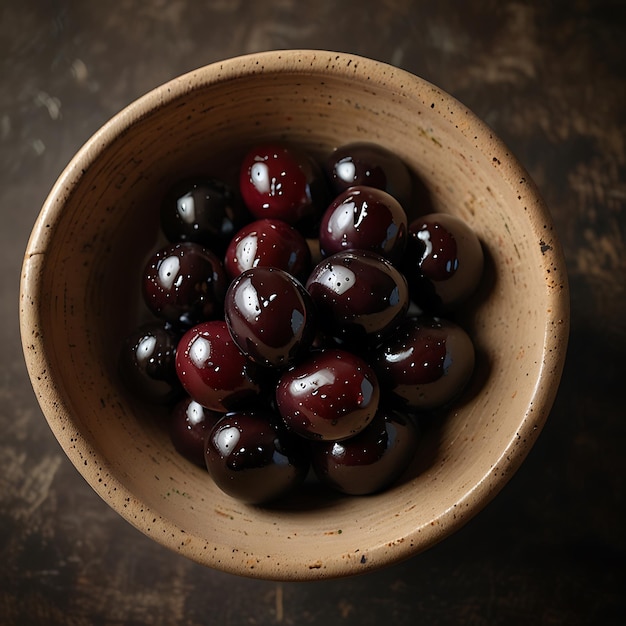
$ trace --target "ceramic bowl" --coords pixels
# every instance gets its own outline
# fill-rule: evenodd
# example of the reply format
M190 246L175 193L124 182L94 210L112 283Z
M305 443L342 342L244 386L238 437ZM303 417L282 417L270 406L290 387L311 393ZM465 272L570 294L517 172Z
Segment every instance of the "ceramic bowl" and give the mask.
M539 434L553 403L565 358L569 319L567 278L561 249L548 212L529 176L494 133L463 105L434 85L397 68L360 57L324 51L291 50L262 53L218 62L181 76L138 99L102 127L73 158L47 197L28 244L22 274L21 327L25 357L32 383L45 417L68 457L101 498L130 523L157 542L200 563L231 573L274 580L311 580L364 573L418 554L458 530L497 494L520 466ZM320 158L339 145L361 139L378 143L399 154L422 181L433 210L454 213L467 221L480 237L486 254L486 269L481 288L460 318L477 346L477 367L469 389L443 418L427 429L417 461L395 486L369 497L332 497L306 490L283 505L263 508L242 504L219 491L202 469L192 466L175 452L153 408L131 398L118 380L116 366L119 343L140 315L139 274L158 236L155 209L166 187L187 173L203 171L226 176L224 164L233 163L254 141L271 138L295 142Z

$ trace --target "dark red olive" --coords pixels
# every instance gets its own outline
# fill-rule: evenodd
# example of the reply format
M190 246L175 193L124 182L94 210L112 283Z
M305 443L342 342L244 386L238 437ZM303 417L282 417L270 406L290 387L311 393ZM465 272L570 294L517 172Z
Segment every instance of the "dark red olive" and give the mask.
M317 442L312 444L311 449L313 470L321 482L341 492L351 495L366 495L381 491L395 482L406 470L415 457L419 440L418 427L411 417L394 411L381 409L377 413L371 423L354 437L338 442Z
M216 255L199 244L191 242L170 244L157 251L149 260L144 271L143 286L144 299L148 307L155 315L172 323L182 323L188 327L199 322L215 318L222 314L224 296L227 286L227 279L220 260Z
M190 241L198 243L216 253L223 254L229 241L239 229L248 221L249 217L241 200L230 187L223 182L214 178L204 176L181 180L172 186L165 195L160 208L161 229L170 242Z
M471 295L477 288L483 272L484 256L479 238L465 221L451 214L433 213L414 220L409 226L409 240L403 266L403 270L408 281L412 299L424 310L435 313L441 313L455 309Z
M257 218L274 218L283 220L292 225L322 212L327 204L326 184L321 171L314 160L301 150L294 146L270 142L257 145L248 151L242 161L239 181L241 194L248 209Z
M324 169L329 179L334 193L338 195L350 187L358 185L364 185L377 188L385 191L396 198L403 206L410 200L412 193L412 182L410 173L404 161L394 153L381 145L369 142L355 142L340 147L333 152L327 159L324 165Z
M259 398L262 393L261 376L256 367L239 349L232 339L225 321L213 320L196 325L185 333L179 343L176 356L176 369L179 380L187 392L196 402L213 411L224 412L245 407Z
M320 250L323 257L344 250L370 250L388 259L394 264L399 262L403 257L407 241L407 217L405 211L395 198L384 191L373 187L355 186L341 193L330 205L322 217L319 233Z
M347 351L333 349L313 353L281 376L276 391L276 402L280 413L288 428L293 432L306 438L324 440L341 440L355 435L371 421L378 407L379 393L378 381L371 367L362 359Z
M316 333L314 308L310 295L295 278L283 270L271 267L256 267L242 273L229 286L225 299L225 318L233 340L246 356L260 365L278 367L287 367L310 348Z
M398 408L413 410L428 410L442 407L457 397L471 378L475 362L475 348L467 332L454 322L440 318L419 316L406 318L399 326L372 354L372 365L379 379L385 403Z
M347 251L337 253L321 261L313 270L306 284L306 288L310 293L318 312L320 325L332 335L356 344L368 338L373 338L385 333L394 327L407 311L409 302L408 288L405 278L389 261L373 253L361 251Z
M225 254L224 267L231 280L246 270L261 266L274 267L285 270L300 280L305 280L311 268L311 252L304 236L297 230L282 220L274 219L261 219L248 224L238 231L229 244Z
M159 320L154 320L141 325L130 333L124 340L119 357L119 372L123 382L131 391L146 400L157 403L167 403L177 398L181 393L181 387L176 375L175 362L177 345L180 335L172 329L170 325Z
M205 446L205 441L209 432L223 414L205 408L190 397L185 397L177 403L172 412L169 423L169 432L172 443L179 454L193 463L205 468L204 450Z
M213 428L206 441L205 462L210 475L218 487L233 498L252 504L260 504L270 502L285 496L304 481L310 464L308 445L304 440L286 431L278 416L268 412L256 411L241 411L226 414Z

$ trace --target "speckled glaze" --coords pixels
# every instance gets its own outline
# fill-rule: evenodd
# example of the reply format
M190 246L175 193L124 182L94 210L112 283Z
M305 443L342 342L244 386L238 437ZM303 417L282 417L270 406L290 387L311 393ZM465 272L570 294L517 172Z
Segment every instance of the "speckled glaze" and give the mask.
M511 478L535 442L552 406L564 362L569 324L568 288L563 257L549 214L527 174L498 138L460 103L436 87L399 69L363 58L331 52L295 50L257 54L217 63L173 80L130 105L93 136L68 165L46 200L29 242L22 270L21 331L27 366L43 412L65 452L96 492L127 520L156 541L205 565L241 575L280 580L310 580L362 573L417 554L455 531L483 508ZM310 486L286 505L263 508L244 505L219 492L204 472L178 455L149 409L125 394L117 378L115 365L118 342L142 314L137 291L139 273L157 238L157 218L148 220L165 188L182 176L208 170L214 177L230 174L219 169L245 152L251 142L267 139L292 139L321 157L338 144L364 140L380 143L400 155L425 180L432 209L460 215L478 232L486 250L486 277L462 320L477 345L477 368L469 390L425 440L419 458L395 487L374 497L328 497Z

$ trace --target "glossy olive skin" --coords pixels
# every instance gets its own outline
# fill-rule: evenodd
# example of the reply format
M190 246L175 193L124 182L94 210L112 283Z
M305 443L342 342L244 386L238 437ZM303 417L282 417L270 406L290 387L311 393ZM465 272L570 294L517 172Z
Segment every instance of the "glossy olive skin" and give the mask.
M182 180L173 185L164 196L160 209L160 222L162 231L171 243L188 241L198 243L216 253L223 254L229 241L234 235L249 219L249 215L240 199L231 188L221 181L210 177L195 177Z
M412 316L406 318L393 333L372 352L372 365L379 379L383 391L385 405L407 410L429 410L443 407L459 396L471 378L475 363L475 349L471 339L464 329L452 321L426 316Z
M409 284L412 299L425 311L441 314L455 310L475 292L482 276L484 265L484 254L479 238L465 221L451 214L439 213L432 213L412 221L409 226L409 237L407 249L402 267Z
M225 318L233 340L247 357L260 365L272 367L287 367L310 348L316 333L316 327L314 307L310 296L301 284L287 272L273 267L256 267L244 272L235 279L228 288L225 299Z
M249 150L242 160L239 179L240 193L249 211L257 218L273 218L280 219L292 225L312 218L324 210L328 199L326 182L317 163L304 152L292 145L269 142L256 145Z
M322 442L311 444L312 466L316 475L321 482L340 492L351 495L366 495L378 492L392 485L405 471L415 457L419 442L419 430L414 419L404 414L390 410L380 409L368 426L355 436L340 442Z
M392 485L412 462L419 442L418 426L411 414L435 416L459 396L471 378L475 360L474 346L466 332L454 323L427 315L406 317L410 299L433 315L455 311L478 287L484 264L481 242L463 221L443 213L425 215L409 223L403 206L414 193L411 176L403 161L381 147L363 143L340 147L325 163L327 180L313 160L296 147L269 141L250 150L241 165L237 191L214 179L203 177L184 180L170 189L161 206L161 229L171 243L155 253L144 269L143 292L147 306L160 319L131 336L120 358L122 376L148 399L174 406L168 426L172 444L183 457L208 470L218 487L231 496L251 504L264 504L286 496L303 482L311 464L320 482L346 495L374 494ZM319 238L320 263L312 269L311 249L305 237ZM336 195L328 196L328 179Z
M310 466L309 449L305 441L287 432L277 416L270 412L258 411L242 411L225 414L213 428L207 438L205 448L205 461L208 472L217 486L230 496L250 504L261 504L270 502L285 496L303 482Z
M373 370L364 360L345 350L330 349L313 353L281 376L276 389L276 404L285 423L291 431L305 438L317 440L341 440L355 435L371 421L378 407L379 395L379 385Z
M336 195L351 187L358 185L363 185L377 188L387 192L394 197L404 206L410 200L412 193L412 179L408 168L401 158L389 150L378 144L367 142L355 142L339 147L325 161L323 168L329 178L331 187Z
M281 220L268 218L254 221L244 226L237 232L228 245L224 259L224 266L227 274L232 281L244 271L260 266L275 267L284 270L300 280L305 280L311 268L311 252L305 238L298 230Z
M183 242L166 246L157 251L149 260L144 270L143 285L144 301L153 314L171 323L190 326L199 322L216 318L222 314L224 297L228 282L220 260L215 254L199 244L191 242Z
M395 264L402 259L406 248L408 223L405 211L395 198L381 189L363 186L355 186L343 192L335 198L323 215L319 232L320 252L325 257L340 251L358 249L371 251L385 257Z
M136 328L125 338L120 351L118 362L118 370L124 384L135 394L147 401L159 404L165 404L175 400L181 395L181 387L176 374L175 361L177 346L180 334L173 330L170 325L159 320L154 320L143 324Z
M348 251L337 253L321 261L313 270L306 284L306 289L310 293L318 312L320 323L329 334L357 345L365 340L377 338L392 329L407 311L409 303L408 287L404 276L387 260L373 253L362 251Z
M262 378L255 365L245 357L233 341L225 321L213 320L196 325L188 330L180 340L176 355L176 370L178 378L186 391L194 400L206 408L218 412L226 412L248 406L262 396Z
M217 421L222 417L223 413L208 410L188 396L178 402L173 408L168 425L170 438L175 448L180 455L200 467L205 468L204 450L206 437Z

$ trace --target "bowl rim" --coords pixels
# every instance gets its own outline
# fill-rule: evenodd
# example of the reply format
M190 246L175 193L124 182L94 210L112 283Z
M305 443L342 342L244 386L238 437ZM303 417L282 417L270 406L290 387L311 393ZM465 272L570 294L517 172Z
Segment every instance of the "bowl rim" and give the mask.
M62 384L57 384L51 374L42 379L41 373L47 370L52 360L45 338L37 330L45 313L40 301L44 288L40 268L54 239L55 224L63 207L63 198L79 185L84 171L99 158L113 141L154 109L178 99L193 90L234 80L253 74L314 73L321 75L332 65L332 72L341 78L364 81L362 69L387 76L387 87L401 76L403 93L416 93L426 89L465 113L471 134L486 142L483 152L495 155L508 166L501 174L512 187L522 179L527 182L520 192L540 215L542 223L552 225L552 218L531 177L489 126L453 96L428 81L405 70L359 55L315 49L273 50L243 55L218 61L183 74L157 87L130 103L106 122L83 144L63 170L47 196L31 232L24 256L20 286L20 330L24 355L30 380L46 420L65 453L80 473L85 453L79 450L91 447L89 442L77 429L66 428L72 421L72 403ZM107 496L114 480L119 502L126 498L134 502L134 496L114 474L110 475L109 490L88 481L93 490L125 519L157 542L200 563L231 573L267 579L304 580L344 576L379 568L405 559L432 546L455 531L477 513L502 489L524 460L542 429L554 402L564 366L569 332L569 289L563 252L553 228L542 232L550 265L560 270L560 288L551 290L548 298L552 306L545 319L540 376L532 393L532 405L540 408L526 415L516 435L529 441L527 447L514 449L512 440L484 478L463 494L463 499L475 498L462 520L456 520L452 511L445 511L438 516L438 529L423 533L418 542L398 541L392 546L373 546L371 551L380 550L380 559L372 559L372 566L360 567L340 559L322 570L290 569L281 573L262 565L252 572L233 561L217 563L210 554L200 560L195 540L181 546L179 541L162 532L157 521L151 533L135 521L127 508L111 503ZM88 450L104 469L109 465L94 449ZM502 476L496 481L487 479L495 473ZM148 514L160 519L157 510ZM559 345L558 350L548 348Z

